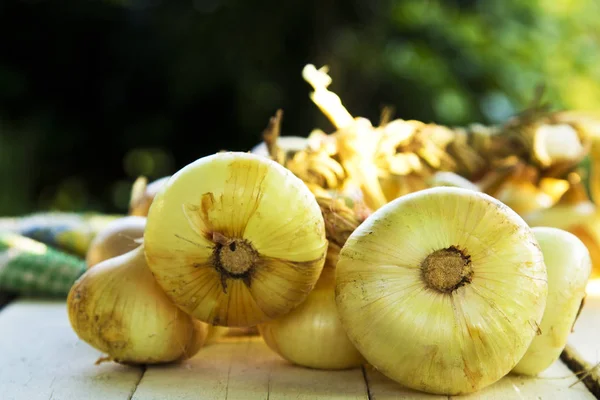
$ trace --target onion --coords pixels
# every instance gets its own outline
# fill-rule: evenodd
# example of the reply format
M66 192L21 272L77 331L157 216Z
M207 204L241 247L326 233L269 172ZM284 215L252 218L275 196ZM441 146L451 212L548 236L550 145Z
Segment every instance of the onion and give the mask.
M146 218L137 216L131 216L118 219L112 222L104 229L97 234L90 244L86 254L86 263L89 268L105 260L127 253L140 245L140 239L142 238L146 222Z
M230 326L253 326L284 315L304 301L316 283L324 264L327 246L323 218L315 198L303 182L279 164L262 156L235 152L221 153L203 158L187 166L172 176L155 198L149 212L144 240L148 265L165 293L183 310L198 319L211 325Z
M547 275L541 251L531 230L516 213L497 200L483 193L458 188L436 187L404 196L389 203L375 212L355 230L341 250L336 275L336 300L341 319L350 339L367 361L385 375L407 387L436 394L455 395L477 391L497 381L511 371L523 356L537 333L543 316L547 294Z
M561 229L544 227L532 228L543 254L548 276L548 295L545 312L540 327L540 335L536 336L525 355L515 367L513 372L529 375L536 375L545 370L558 359L565 346L569 335L574 324L586 293L586 287L591 271L591 261L589 252L581 240L572 234Z
M189 358L198 352L206 337L206 325L192 318L177 308L168 298L157 284L147 266L142 245L125 254L102 262L85 272L71 288L67 301L69 319L72 327L78 336L87 343L97 349L108 354L110 359L120 363L133 364L150 364L171 362Z

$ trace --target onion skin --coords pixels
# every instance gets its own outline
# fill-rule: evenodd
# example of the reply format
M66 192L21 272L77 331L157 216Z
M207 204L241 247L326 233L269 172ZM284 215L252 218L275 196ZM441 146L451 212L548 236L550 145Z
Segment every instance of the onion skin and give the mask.
M172 176L155 198L149 212L144 238L148 266L169 298L185 312L208 324L222 326L249 327L282 316L301 303L315 286L324 264L327 247L323 217L316 199L304 183L281 165L264 157L247 153L225 152L202 158L185 167Z
M561 229L546 227L538 227L532 229L543 252L548 275L548 295L545 314L540 325L541 334L536 336L525 355L513 370L515 373L534 376L544 371L558 359L566 344L586 293L586 285L591 273L591 261L589 253L584 244L574 235Z
M206 325L193 319L173 305L157 284L146 264L143 245L128 253L105 261L86 271L70 290L67 300L68 316L72 327L79 338L98 350L108 354L110 358L116 362L127 364L149 364L166 363L186 359L197 353L204 343L207 332Z
M596 205L590 201L584 187L580 182L575 182L563 196L558 203L550 208L541 210L527 214L523 217L530 227L552 227L568 231L578 237L586 246L590 254L592 261L592 276L596 277L600 275L600 213Z
M539 172L532 166L521 163L515 166L511 171L511 176L504 183L499 186L497 191L493 194L495 198L522 216L535 211L549 208L553 206L558 199L554 198L535 184L539 177Z
M289 313L273 321L259 325L259 331L270 348L292 363L306 367L322 369L345 369L357 367L364 363L364 359L349 339L341 323L335 300L335 267L338 261L339 251L352 233L366 218L365 210L361 205L342 198L317 197L324 221L328 246L325 266L315 287L306 300Z
M404 196L389 203L375 212L355 230L341 250L336 272L336 301L341 319L349 338L369 363L385 375L409 388L435 394L456 395L475 392L494 383L509 373L524 355L536 334L544 312L547 294L547 275L541 251L531 230L519 216L505 205L488 195L461 188L437 187ZM439 263L444 268L456 273L439 274Z
M500 189L496 196L501 201L515 211L520 215L524 215L538 210L550 208L554 203L553 198L539 189L534 185L528 182L509 182Z
M295 364L316 369L330 369L334 370L354 368L363 364L365 360L348 338L340 320L335 301L334 284L335 269L326 266L316 286L305 301L289 313L282 317L273 321L259 325L259 331L269 347L287 360Z
M156 195L164 186L170 177L169 175L152 182L146 186L145 179L139 188L133 188L139 190L139 192L133 191L131 200L130 202L129 215L146 217L147 216L152 203Z
M94 238L86 254L86 263L89 268L103 261L126 253L138 247L140 244L137 240L142 238L146 223L146 218L137 216L130 216L114 220Z

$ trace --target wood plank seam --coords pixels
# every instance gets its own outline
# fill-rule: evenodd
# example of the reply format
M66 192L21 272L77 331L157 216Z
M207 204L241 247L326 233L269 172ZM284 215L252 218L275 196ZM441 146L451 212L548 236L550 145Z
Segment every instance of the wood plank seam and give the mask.
M271 388L271 380L272 370L270 369L268 374L267 389L267 399L265 400L270 400Z
M94 363L102 354L79 339L70 326L64 301L32 299L21 299L13 302L0 312L0 386L2 390L0 398L8 400L27 399L113 399L126 400L143 374L140 367L129 367L116 363Z
M364 379L367 390L367 394L368 400L374 400L372 394L371 389L369 383L369 381L366 370L364 365L361 366L361 367L363 378Z
M141 370L142 368L141 374L135 385L131 392L129 393L128 398L127 400L132 400L132 399L136 392L144 377L147 370L147 366L145 365L141 365Z
M178 364L131 368L115 363L93 364L100 354L77 338L70 328L64 303L28 301L19 300L0 312L0 334L5 340L1 342L0 385L8 389L0 397L8 399L33 398L84 398L134 400L161 400L165 398L192 400L199 397L214 399L275 400L329 398L342 400L377 400L410 399L445 400L462 398L434 395L412 391L385 377L368 364L353 371L320 371L294 366L269 349L259 337L225 338L217 344L204 347L197 356ZM548 373L536 379L520 376L510 375L488 388L464 399L486 398L504 400L529 398L587 400L600 397L589 389L588 382L575 383L577 379L576 373L586 368L568 366L559 362L554 365ZM587 366L594 365L593 351L575 350ZM38 339L40 329L54 333L43 340ZM60 360L67 356L71 362L65 363ZM593 331L589 339L596 339ZM593 330L596 324L589 324Z

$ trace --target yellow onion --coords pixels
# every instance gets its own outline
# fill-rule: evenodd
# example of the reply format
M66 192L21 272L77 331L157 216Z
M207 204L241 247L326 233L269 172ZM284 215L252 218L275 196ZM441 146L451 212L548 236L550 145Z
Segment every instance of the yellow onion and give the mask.
M588 111L563 111L556 114L558 121L569 125L576 129L578 134L581 138L582 144L589 152L589 162L590 166L589 171L590 175L589 180L589 187L592 199L597 204L600 200L600 113ZM583 152L581 159L587 153ZM562 147L569 147L562 143Z
M523 215L534 211L551 207L557 201L551 195L541 189L534 183L536 172L535 168L530 166L520 166L516 174L505 182L494 196L503 203L508 206L520 215Z
M581 160L586 151L578 132L572 125L559 123L557 124L544 124L536 128L533 143L533 155L542 166L547 167L562 162L570 162L574 160Z
M538 210L524 215L524 219L530 226L535 227L543 226L552 227L568 230L573 227L583 225L594 216L597 210L595 205L589 199L586 193L585 189L580 181L570 183L572 184L567 191L553 207L546 209Z
M76 282L70 290L67 301L69 320L78 337L93 347L107 354L115 362L130 364L150 364L171 362L186 359L197 353L206 338L206 325L193 319L178 308L171 302L157 284L147 266L143 245L125 254L106 260L86 271Z
M600 213L595 204L591 202L581 181L575 180L571 176L571 186L561 198L557 204L547 209L540 210L524 215L525 221L532 227L552 227L565 230L577 236L585 245L590 253L593 267L593 275L596 276L600 273Z
M455 395L477 391L497 381L510 372L523 356L537 333L544 311L547 294L547 278L542 253L531 230L517 213L489 195L461 188L437 187L404 196L389 203L375 212L353 232L341 251L336 274L336 300L341 319L349 337L366 360L385 375L407 387L436 394Z
M284 316L269 322L259 325L259 331L269 347L289 361L302 366L321 369L345 369L359 366L365 361L356 348L349 340L340 320L335 301L335 268L340 250L348 237L360 223L361 219L340 199L318 198L324 218L329 245L326 264L315 287L304 302Z
M288 170L275 162L264 157L247 153L225 152L202 158L178 171L156 196L149 212L144 238L148 264L158 282L175 304L194 317L209 324L224 326L251 326L282 316L301 303L313 288L323 267L327 246L323 218L315 198L305 184Z
M462 188L482 192L495 197L495 195L500 187L502 187L508 177L511 173L511 166L490 171L479 180L477 182L473 182L453 172L441 171L435 173L430 177L426 181L429 187L434 187L445 186ZM549 185L544 186L549 189L550 189Z
M264 324L259 325L259 331L269 347L289 361L302 366L320 369L346 369L359 366L365 361L354 345L350 341L340 321L335 300L334 287L335 271L333 267L325 266L320 278L315 287L306 300L289 313L282 317Z
M95 236L90 245L86 254L86 261L88 268L103 261L126 253L132 250L140 245L140 239L142 238L146 222L146 218L137 216L128 216L113 221Z
M143 177L139 177L134 183L132 189L129 210L129 215L136 216L147 216L150 207L154 198L158 192L171 177L167 176L156 180L149 184L147 184L147 178Z
M389 201L410 193L425 189L428 187L427 182L420 176L415 174L403 175L397 175L386 173L379 177L379 183L387 201Z
M548 294L545 312L540 327L541 334L535 337L524 357L519 362L513 371L517 373L529 375L536 375L544 371L558 359L565 346L574 324L586 293L586 287L591 271L591 261L589 253L585 246L576 236L561 229L544 227L532 228L543 254L548 276Z
M549 177L545 177L540 180L538 186L540 190L548 195L552 198L554 203L561 199L561 198L570 187L569 180L567 179L561 179Z

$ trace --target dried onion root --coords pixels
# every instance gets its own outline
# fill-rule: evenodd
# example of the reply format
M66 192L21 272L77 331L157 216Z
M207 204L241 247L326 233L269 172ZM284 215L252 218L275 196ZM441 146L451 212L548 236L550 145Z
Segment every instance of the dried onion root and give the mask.
M367 204L374 210L391 200L428 187L425 183L435 173L441 171L455 172L474 183L489 175L497 175L498 169L504 169L507 162L518 162L529 172L523 178L508 180L499 194L503 200L517 211L523 213L551 206L560 195L555 188L562 187L567 175L573 171L589 151L600 147L591 143L600 143L600 118L586 113L549 112L537 106L501 125L488 127L476 124L465 127L452 128L418 121L384 118L380 126L375 127L366 119L352 116L343 105L341 99L327 88L332 83L326 67L318 69L309 64L303 70L303 78L314 87L311 99L331 121L337 130L329 135L316 131L319 140L309 140L309 147L295 153L296 160L282 163L312 186L313 191L319 195L319 188L338 189L351 185L359 187ZM548 185L547 180L564 180L558 186Z

